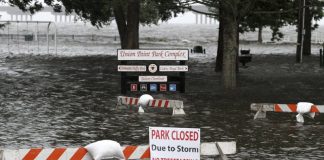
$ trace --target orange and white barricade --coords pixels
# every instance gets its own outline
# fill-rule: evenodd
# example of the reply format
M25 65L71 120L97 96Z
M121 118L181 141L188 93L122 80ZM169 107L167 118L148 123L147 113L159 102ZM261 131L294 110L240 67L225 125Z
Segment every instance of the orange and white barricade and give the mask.
M280 104L262 103L252 103L251 106L250 105L252 111L257 111L254 117L254 119L262 118L266 118L266 112L285 112L292 113L296 112L297 114L297 104ZM312 105L311 108L310 112L320 113L324 113L324 105Z
M90 155L85 148L81 147L82 148L55 148L51 149L37 148L28 149L8 150L0 150L0 160L93 160ZM236 154L236 142L212 142L210 143L201 143L201 156L215 156L219 155L224 156L227 154ZM149 145L142 145L140 146L124 146L122 147L125 158L129 160L136 159L150 159L150 150Z
M185 115L185 113L183 109L184 108L183 103L183 101L175 100L166 100L158 99L154 99L149 101L148 106L141 106L143 107L147 107L165 109L169 109L169 108L173 109L173 115ZM122 96L118 96L117 99L117 107L122 106L139 107L138 103L139 99L139 98L130 97Z

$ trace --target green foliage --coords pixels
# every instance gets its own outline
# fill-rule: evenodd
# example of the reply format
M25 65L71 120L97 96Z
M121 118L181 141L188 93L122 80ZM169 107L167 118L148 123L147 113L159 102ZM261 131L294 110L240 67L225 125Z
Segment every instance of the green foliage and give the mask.
M241 24L244 31L255 31L258 27L262 26L262 28L269 27L273 31L271 40L280 40L284 36L279 29L284 26L289 25L297 25L298 21L298 10L299 12L298 0L273 0L269 1L263 0L256 0L253 10L248 15L244 17L244 19ZM324 2L317 0L306 0L307 4L305 6L310 8L311 15L314 19L316 21L320 20L323 16L323 10ZM319 26L315 23L312 27L313 30Z
M128 2L127 0L71 0L60 0L56 1L52 0L45 0L44 2L49 5L53 6L56 11L59 11L58 7L60 4L65 7L65 12L70 13L74 12L84 21L90 21L92 25L99 27L109 24L114 18L113 10L116 3L120 4L123 8L124 14L126 15L127 8ZM176 0L141 0L140 19L141 24L157 24L160 20L165 21L169 19L174 15L175 17L179 13L183 12L183 9L179 5L180 3Z
M11 6L16 6L20 9L25 12L28 11L33 14L37 11L41 10L42 9L42 5L40 1L39 3L39 0L7 0L9 1L4 0L0 0L0 2L9 4Z
M48 5L53 7L54 12L61 12L64 7L67 13L71 13L73 12L77 14L81 20L91 22L91 24L98 27L102 27L103 25L107 25L114 19L113 8L114 4L118 3L122 5L126 15L128 0L44 0L43 2ZM165 21L169 20L173 16L177 16L178 13L183 13L184 9L180 6L181 4L179 0L141 0L140 19L141 24L156 24L160 21ZM42 4L40 0L10 0L6 1L4 0L0 0L0 2L19 7L23 11L30 11L32 14L42 9Z
M256 0L253 7L252 11L242 18L240 25L241 29L240 31L242 32L251 31L256 31L256 29L261 29L265 27L269 27L272 31L272 40L279 40L283 37L283 33L280 32L279 28L289 24L290 23L294 20L293 16L289 15L294 14L295 8L294 10L294 5L293 1L289 0L273 0L269 1L261 0ZM286 14L288 10L289 14Z
M157 24L161 19L161 21L165 21L169 20L172 16L177 16L178 13L183 13L184 11L175 0L142 0L141 2L140 21L143 24Z

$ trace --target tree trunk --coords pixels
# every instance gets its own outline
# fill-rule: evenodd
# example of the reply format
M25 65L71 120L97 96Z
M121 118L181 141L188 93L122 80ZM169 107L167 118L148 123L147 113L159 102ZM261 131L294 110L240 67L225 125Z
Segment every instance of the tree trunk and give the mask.
M223 35L224 41L223 70L222 75L223 85L226 90L231 90L236 88L236 74L237 54L238 50L237 37L238 28L237 15L237 5L238 1L234 0L225 0L227 1L223 1L222 6L221 6L223 10L223 24L224 30Z
M311 55L311 33L312 19L312 15L311 15L309 7L306 7L305 10L305 30L303 49L303 55ZM308 6L310 5L309 1L305 1L307 2L306 5Z
M116 22L118 29L119 34L121 43L121 48L124 49L138 49L139 47L139 24L140 4L140 0L128 0L127 13L127 20L126 18L124 9L123 5L120 1L116 0L114 2L113 10L115 17ZM121 93L125 95L127 91L126 87L128 86L127 83L127 73L122 71L121 76ZM121 64L126 66L127 62L128 61L122 61Z
M302 61L302 54L301 56L302 48L302 43L303 43L302 41L303 37L302 39L303 33L302 35L303 29L303 6L304 0L299 0L299 5L298 22L297 29L298 33L297 42L296 57L296 61L297 63L301 63Z
M262 36L262 32L263 28L264 27L260 26L258 28L258 43L262 43L263 41Z
M119 2L115 2L113 7L114 15L115 15L115 19L118 29L121 45L122 50L127 48L127 26L125 17L124 12L123 6Z
M221 6L219 9L219 27L218 40L218 44L217 53L216 62L215 71L218 72L222 72L223 60L223 52L224 48L223 41L223 29L224 31L222 16L223 18Z
M132 49L138 49L139 47L139 23L140 5L140 0L128 0L128 4L127 21L127 48Z
M139 21L140 5L140 1L138 0L128 0L127 15L126 15L125 16L125 11L123 5L125 4L121 4L121 2L116 0L114 3L113 9L118 30L120 38L121 46L122 49L138 49L139 47Z

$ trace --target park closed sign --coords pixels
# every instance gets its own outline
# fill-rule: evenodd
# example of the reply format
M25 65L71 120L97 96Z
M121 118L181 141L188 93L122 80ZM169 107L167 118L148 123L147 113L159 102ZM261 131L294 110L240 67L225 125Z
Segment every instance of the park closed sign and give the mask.
M159 127L149 127L149 132L150 154L151 160L200 160L200 128L181 128Z

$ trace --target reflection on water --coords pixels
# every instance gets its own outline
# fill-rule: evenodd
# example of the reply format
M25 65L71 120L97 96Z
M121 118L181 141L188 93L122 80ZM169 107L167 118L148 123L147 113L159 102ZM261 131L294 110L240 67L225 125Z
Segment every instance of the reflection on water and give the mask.
M249 111L249 101L237 95L223 95L218 86L218 75L214 73L205 79L206 83L200 83L204 79L199 79L197 75L202 74L202 70L192 70L188 75L187 93L179 96L166 95L167 98L176 99L180 97L185 101L185 110L187 115L183 117L171 117L171 113L151 111L142 115L137 114L135 110L128 109L124 110L116 110L116 98L119 94L119 75L116 71L117 62L116 57L77 57L69 58L47 57L21 57L8 59L0 65L0 100L0 147L9 148L76 146L83 146L93 141L105 139L112 139L124 144L148 144L148 126L183 127L194 127L201 128L202 142L235 140L237 144L238 154L228 156L234 159L287 159L324 159L324 128L322 122L309 120L304 126L296 125L294 115L280 116L273 114L268 114L268 119L253 122L253 113ZM197 68L206 68L212 70L210 64L192 63ZM250 93L237 93L243 96ZM216 92L208 92L212 88Z

